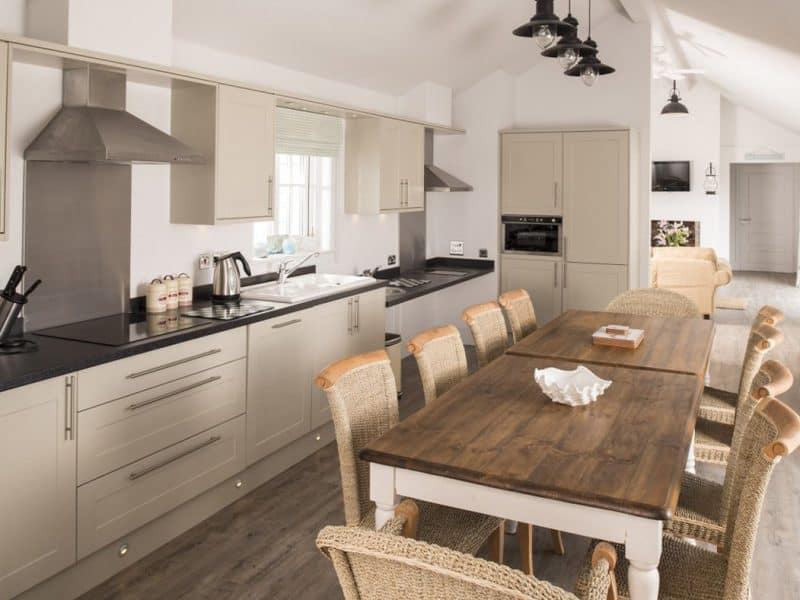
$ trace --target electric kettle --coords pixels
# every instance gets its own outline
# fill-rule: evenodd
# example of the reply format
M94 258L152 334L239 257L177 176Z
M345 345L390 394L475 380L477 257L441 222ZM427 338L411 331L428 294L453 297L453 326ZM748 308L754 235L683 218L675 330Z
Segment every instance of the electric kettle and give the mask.
M236 252L214 258L214 266L215 266L212 290L212 301L216 303L233 303L238 302L240 297L241 279L237 261L240 262L245 273L250 277L252 273L250 267L241 252Z

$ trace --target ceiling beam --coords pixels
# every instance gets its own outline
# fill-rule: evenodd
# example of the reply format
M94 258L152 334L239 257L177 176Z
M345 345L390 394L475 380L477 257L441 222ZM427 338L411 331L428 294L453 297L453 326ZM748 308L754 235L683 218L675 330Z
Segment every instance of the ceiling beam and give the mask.
M635 23L644 22L649 21L648 0L619 0L619 1L630 20Z

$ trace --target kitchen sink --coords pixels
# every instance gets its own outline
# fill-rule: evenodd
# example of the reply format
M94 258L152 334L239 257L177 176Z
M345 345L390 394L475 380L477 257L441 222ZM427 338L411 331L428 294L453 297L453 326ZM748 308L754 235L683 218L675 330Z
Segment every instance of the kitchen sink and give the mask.
M243 298L285 303L294 303L307 301L375 283L375 278L351 275L320 274L315 273L290 278L284 285L277 282L247 287L243 289L241 294Z

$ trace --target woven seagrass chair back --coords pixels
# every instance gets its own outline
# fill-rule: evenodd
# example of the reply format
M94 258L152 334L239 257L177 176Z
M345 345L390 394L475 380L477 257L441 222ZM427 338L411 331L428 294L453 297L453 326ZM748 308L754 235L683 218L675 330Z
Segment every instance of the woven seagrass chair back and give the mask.
M761 323L766 323L773 326L777 326L785 320L785 315L781 310L769 305L764 305L759 310L753 322L753 327Z
M363 528L339 527L327 526L317 536L317 547L332 560L345 600L515 600L577 600L576 596L554 585L505 566L446 548L384 532L371 531ZM616 557L614 549L607 544L600 544L593 554L591 579L586 600L606 600Z
M629 290L617 296L607 305L606 310L608 312L655 317L702 317L700 310L692 300L678 293L666 289L645 288Z
M370 510L371 504L369 497L369 465L358 457L359 451L400 422L395 381L389 358L384 349L344 359L329 366L316 377L315 383L325 391L331 410L336 436L341 472L346 523L351 526L358 525Z
M753 326L749 335L742 367L737 395L737 407L741 405L749 392L755 377L769 352L782 342L784 337L780 330L766 323L761 323Z
M501 308L495 300L485 303L471 306L464 310L462 318L469 326L475 342L479 365L481 367L485 366L503 354L507 348L508 338L505 321Z
M789 407L773 397L768 397L761 400L747 426L740 449L731 494L731 504L726 527L726 537L730 543L722 550L728 561L724 600L749 600L749 576L761 512L767 488L775 464L795 450L800 442L800 417Z
M507 291L499 297L498 301L503 310L511 328L513 339L515 343L533 332L537 329L537 322L534 307L530 297L527 291L523 289Z
M457 328L453 325L448 325L423 332L413 337L408 344L408 349L415 357L421 377L426 405L430 403L468 375L468 366L465 352L461 337Z
M763 362L753 381L749 392L737 408L730 452L728 459L722 492L720 514L720 522L726 522L730 505L731 490L737 469L737 463L745 432L756 407L760 401L769 396L776 397L788 391L793 386L793 376L786 366L778 361L770 359Z

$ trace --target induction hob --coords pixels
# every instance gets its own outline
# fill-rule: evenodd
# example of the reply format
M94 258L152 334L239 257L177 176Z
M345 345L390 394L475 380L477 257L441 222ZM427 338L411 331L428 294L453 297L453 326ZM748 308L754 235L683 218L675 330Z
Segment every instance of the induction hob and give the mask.
M108 346L120 346L166 334L201 326L208 325L208 321L183 316L177 311L169 311L164 313L152 314L120 314L62 325L33 332L34 335L79 341Z

